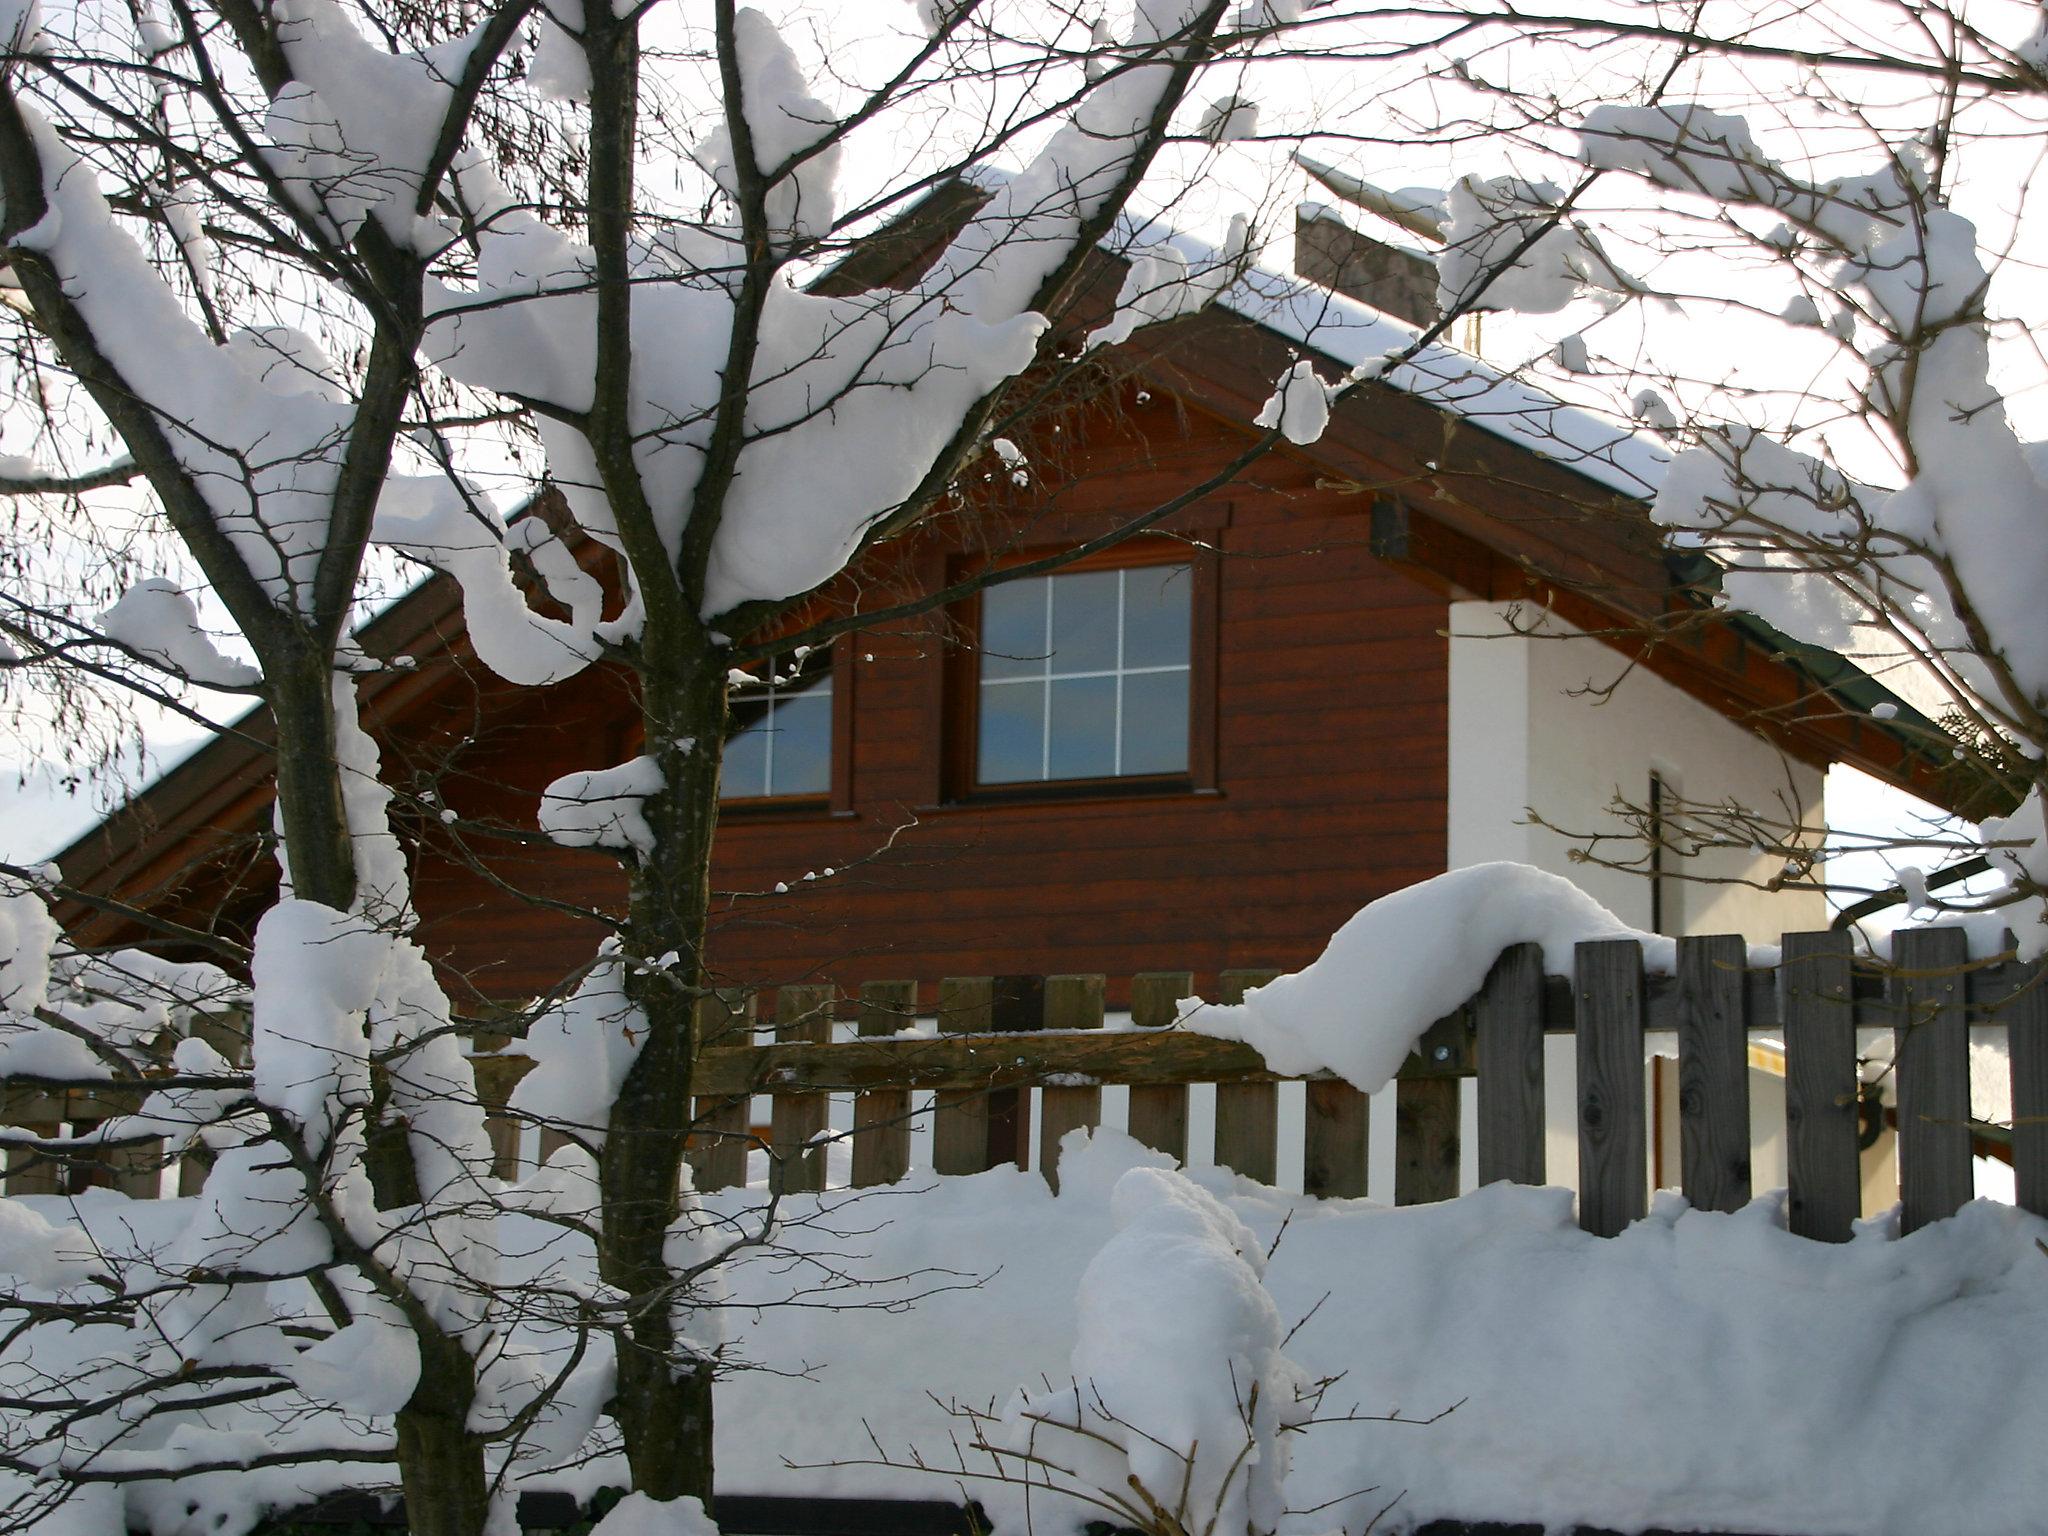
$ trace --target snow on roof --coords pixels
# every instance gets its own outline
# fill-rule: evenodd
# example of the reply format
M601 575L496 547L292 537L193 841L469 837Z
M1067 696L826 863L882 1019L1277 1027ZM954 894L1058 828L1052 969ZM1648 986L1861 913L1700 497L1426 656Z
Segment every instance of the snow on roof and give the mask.
M1234 216L1248 216L1256 231L1252 268L1219 298L1225 309L1311 350L1347 372L1363 367L1371 376L1388 353L1407 349L1420 333L1417 327L1295 274L1295 215L1302 202L1328 195L1298 165L1260 144L1215 146L1180 144L1163 151L1127 217L1101 242L1104 250L1125 260L1168 246L1198 272L1223 260L1222 234ZM1379 376L1381 381L1531 452L1568 467L1623 495L1647 499L1660 487L1672 455L1657 438L1508 373L1441 340ZM1006 172L982 166L974 178L985 185L1002 181ZM1339 211L1324 206L1320 216L1348 222Z

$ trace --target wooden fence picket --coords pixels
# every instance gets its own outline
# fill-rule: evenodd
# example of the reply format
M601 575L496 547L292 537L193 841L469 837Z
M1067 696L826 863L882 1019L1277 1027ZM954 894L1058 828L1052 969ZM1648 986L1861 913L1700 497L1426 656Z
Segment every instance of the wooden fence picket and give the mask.
M883 1088L860 1093L854 1097L851 1182L854 1187L870 1187L895 1183L909 1171L911 1146L911 1093L905 1088ZM917 984L913 981L869 981L861 987L856 1027L859 1038L891 1037L915 1023Z
M747 1174L747 1155L751 1142L748 1095L694 1098L691 1143L686 1155L696 1188L707 1192L745 1185ZM700 1051L750 1045L758 1000L753 993L728 990L701 998L696 1009Z
M1363 1197L1367 1193L1370 1119L1370 1098L1342 1080L1311 1080L1304 1085L1304 1193L1325 1198Z
M1970 1129L1968 1027L1962 969L1967 963L1967 941L1962 929L1899 930L1895 935L1890 996L1897 1011L1895 1063L1901 1227L1905 1234L1952 1214L1973 1195Z
M988 1168L989 1100L986 1087L940 1089L934 1096L933 1123L933 1169L940 1175L980 1173ZM941 1034L985 1034L991 1032L994 979L986 977L942 979L938 995L938 1027Z
M1101 1088L1097 1083L1046 1085L1040 1093L1039 1169L1055 1193L1059 1189L1058 1166L1061 1138L1072 1129L1097 1127L1101 1120ZM1044 989L1044 1027L1049 1030L1086 1030L1102 1028L1106 979L1098 974L1048 976Z
M823 1191L826 1180L826 1150L820 1139L829 1129L829 1096L822 1093L775 1095L771 1108L770 1187L782 1193ZM827 1044L831 1039L836 989L826 983L781 986L777 996L775 1037L778 1043Z
M1395 1084L1396 1138L1394 1189L1396 1206L1427 1204L1456 1196L1462 1155L1460 1078L1471 1060L1471 1043L1464 1017L1455 1014L1434 1024L1421 1038L1409 1060L1410 1069Z
M1677 946L1680 1145L1683 1193L1696 1209L1731 1212L1751 1201L1751 1133L1748 1090L1748 1028L1745 979L1747 946L1739 936L1680 938Z
M1220 1083L1216 1086L1214 1120L1214 1162L1248 1178L1271 1185L1277 1179L1278 1085L1271 1081ZM1242 1003L1245 993L1274 979L1280 973L1270 969L1237 968L1223 971L1219 977L1220 1001L1226 1004Z
M1128 1093L1127 1132L1142 1144L1173 1157L1180 1164L1187 1163L1188 1088L1183 1084L1132 1085ZM1193 980L1190 972L1158 972L1135 975L1131 984L1131 1016L1134 1027L1149 1029L1164 1028L1174 1023L1179 1002L1193 994Z
M1818 1241L1847 1242L1861 1206L1858 1140L1858 1076L1853 1002L1852 939L1846 931L1785 934L1782 952L1783 1035L1786 1055L1787 1151L1790 1231Z
M1504 951L1495 963L1474 1006L1477 1061L1477 1178L1481 1185L1501 1180L1540 1186L1545 1180L1545 1057L1543 1017L1543 955L1539 945L1521 944Z
M1644 1078L1644 983L1641 947L1635 940L1604 940L1578 943L1575 958L1580 1167L1579 1204L1581 1228L1598 1236L1615 1236L1647 1211L1647 1125Z
M2011 1083L2012 1137L2016 1204L2038 1216L2048 1216L2048 982L2038 972L2021 983L2001 1004L1996 1020L2006 1025ZM2008 947L2014 942L2008 933Z

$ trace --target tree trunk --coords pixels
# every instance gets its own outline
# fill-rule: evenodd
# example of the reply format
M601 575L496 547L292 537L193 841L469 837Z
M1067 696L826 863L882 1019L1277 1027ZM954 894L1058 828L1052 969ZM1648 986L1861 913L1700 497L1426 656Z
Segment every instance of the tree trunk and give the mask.
M678 964L629 977L628 986L647 1019L648 1035L612 1109L601 1165L604 1223L599 1245L600 1276L638 1302L618 1341L617 1387L613 1410L623 1436L634 1488L660 1500L692 1495L712 1506L712 1365L681 1343L664 1252L666 1233L679 1213L680 1174L691 1118L691 1084L697 1047L695 1002L707 983L703 951L710 897L709 866L716 823L725 714L725 661L700 635L678 646L649 634L642 660L642 706L648 752L659 760L665 787L645 808L656 838L654 852L633 864L624 944L629 961L677 952Z
M396 1417L399 1463L408 1527L413 1536L480 1536L485 1527L489 1500L483 1441L465 1428L475 1386L473 1363L459 1345L441 1336L420 1339L420 1381L412 1398Z
M342 796L331 662L318 647L309 645L303 654L265 668L268 697L276 727L279 816L294 894L346 912L357 900L355 850ZM466 1428L475 1388L474 1364L461 1346L426 1322L414 1322L421 1371L414 1395L395 1417L400 1473L411 1530L421 1536L483 1536L488 1504L484 1443ZM380 1072L374 1078L365 1160L379 1209L416 1204L420 1197L405 1125L383 1123L384 1083Z

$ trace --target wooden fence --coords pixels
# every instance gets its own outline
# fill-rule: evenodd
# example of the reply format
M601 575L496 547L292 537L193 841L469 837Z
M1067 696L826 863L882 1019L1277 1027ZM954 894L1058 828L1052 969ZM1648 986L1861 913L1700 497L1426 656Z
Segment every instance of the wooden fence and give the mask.
M1406 1205L1457 1194L1461 1149L1460 1079L1476 1078L1478 1181L1545 1182L1545 1035L1575 1036L1580 1225L1610 1236L1647 1211L1650 1119L1644 1072L1646 1031L1676 1034L1681 1188L1696 1208L1733 1211L1752 1197L1748 1045L1755 1034L1784 1042L1791 1229L1816 1240L1845 1241L1862 1208L1859 1146L1868 1099L1859 1074L1857 1030L1889 1031L1897 1053L1880 1086L1895 1121L1904 1230L1950 1215L1974 1194L1973 1149L1986 1137L2009 1147L2020 1205L2048 1216L2048 994L2031 963L1970 963L1961 930L1933 929L1899 934L1892 966L1857 959L1845 932L1785 935L1781 967L1749 969L1745 941L1730 935L1679 940L1676 975L1646 976L1634 941L1581 943L1572 977L1546 977L1534 945L1504 952L1479 995L1425 1033L1395 1084L1395 1200ZM1129 1029L1103 1030L1104 978L1093 975L948 979L938 985L937 1034L914 1032L916 984L874 981L846 1000L824 986L797 986L715 1002L706 1011L690 1159L701 1189L742 1183L750 1149L766 1147L773 1180L786 1191L822 1189L831 1096L851 1095L851 1183L868 1187L901 1179L910 1167L912 1092L931 1092L933 1171L960 1175L1027 1158L1031 1088L1038 1088L1040 1168L1056 1184L1060 1135L1099 1122L1103 1086L1129 1086L1128 1130L1138 1141L1186 1161L1189 1084L1216 1084L1214 1161L1252 1178L1272 1183L1278 1160L1280 1081L1250 1047L1167 1027L1192 986L1187 972L1133 977ZM1310 1195L1365 1193L1370 1101L1351 1086L1324 1073L1305 1079L1303 1185ZM2009 1130L1971 1122L1969 1040L1973 1024L2008 1029L2014 1123ZM1243 969L1222 974L1219 999L1231 1003L1275 973ZM747 1124L750 1095L771 1096L772 1124L759 1134ZM856 1037L833 1040L833 1022L851 1018ZM526 1066L512 1057L499 1069L509 1084Z
M1855 958L1846 933L1788 934L1779 968L1751 970L1738 937L1681 939L1675 976L1646 976L1633 941L1580 944L1572 977L1547 977L1533 945L1504 952L1473 1000L1429 1029L1396 1082L1393 1191L1401 1205L1445 1199L1459 1192L1462 1078L1475 1078L1478 1181L1545 1182L1545 1035L1575 1036L1580 1224L1610 1236L1647 1211L1650 1117L1644 1070L1646 1030L1676 1034L1681 1188L1696 1208L1731 1211L1750 1199L1749 1041L1760 1033L1784 1042L1790 1226L1807 1237L1843 1241L1861 1210L1860 1138L1866 1102L1857 1060L1857 1030L1889 1030L1897 1053L1882 1086L1894 1116L1905 1230L1951 1214L1973 1194L1973 1145L1986 1135L2006 1142L2021 1206L2048 1216L2048 994L2031 963L1970 964L1960 930L1901 933L1889 968ZM937 986L937 1034L918 1025L915 982L871 982L845 1000L827 986L786 986L769 993L707 999L689 1158L700 1189L743 1183L750 1150L766 1148L773 1182L789 1192L824 1188L832 1096L851 1096L851 1182L858 1187L894 1183L910 1170L913 1093L930 1093L932 1169L945 1176L1027 1161L1033 1088L1038 1089L1040 1167L1055 1185L1061 1134L1099 1123L1104 1085L1129 1087L1128 1131L1140 1142L1187 1161L1190 1083L1215 1084L1214 1161L1254 1179L1274 1182L1279 1150L1278 1083L1252 1048L1169 1027L1193 980L1187 973L1146 973L1129 984L1131 1028L1104 1029L1104 978L1092 975L947 979ZM1365 1193L1370 1102L1345 1082L1317 1074L1304 1081L1303 1188L1315 1196ZM2008 1029L2014 1123L2009 1131L1971 1123L1969 1033L1974 1023ZM475 1059L504 1173L516 1169L521 1126L501 1108L530 1063L514 1048ZM96 1101L83 1107L9 1103L8 1121L84 1122L121 1107ZM1275 973L1243 969L1222 974L1219 999L1231 1003ZM44 1187L47 1165L9 1174L10 1193ZM748 1122L753 1095L770 1096L771 1124L758 1130ZM116 1176L133 1193L154 1193L149 1174L129 1168ZM833 1039L839 1021L851 1022L853 1038Z

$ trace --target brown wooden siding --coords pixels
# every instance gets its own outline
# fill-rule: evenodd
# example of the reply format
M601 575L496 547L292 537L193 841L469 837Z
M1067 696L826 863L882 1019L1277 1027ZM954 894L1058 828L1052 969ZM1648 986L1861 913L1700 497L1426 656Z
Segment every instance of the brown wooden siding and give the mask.
M930 625L856 637L840 649L834 707L851 712L845 809L733 810L721 827L713 881L726 893L711 950L718 971L735 982L780 983L826 977L848 988L875 977L1191 969L1205 986L1225 967L1304 964L1364 901L1442 870L1446 840L1446 616L1443 598L1369 552L1369 498L1320 488L1306 464L1277 455L1196 519L1217 560L1216 790L941 803L947 701L943 647ZM630 743L631 702L620 679L602 673L527 695L483 682L440 705L439 750L458 747L441 790L456 811L530 829L540 789L560 773L618 762ZM588 957L601 929L549 910L521 907L442 853L426 852L415 875L425 943L483 994L507 999L546 991ZM1134 508L1224 459L1243 439L1205 417L1181 415L1164 395L1063 453L1056 510L1062 529ZM500 877L560 901L610 908L622 884L609 860L534 844L472 843ZM414 772L434 766L415 730L406 749Z

